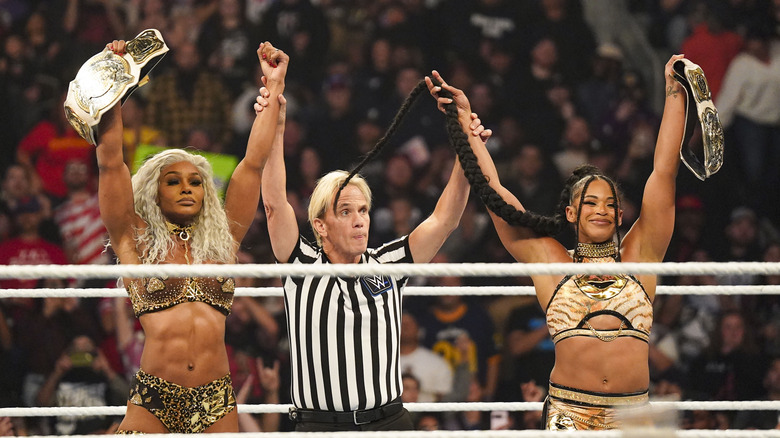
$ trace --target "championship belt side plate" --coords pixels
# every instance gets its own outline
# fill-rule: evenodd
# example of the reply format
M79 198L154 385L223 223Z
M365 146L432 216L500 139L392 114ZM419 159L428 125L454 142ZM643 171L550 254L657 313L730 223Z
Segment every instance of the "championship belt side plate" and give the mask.
M685 130L680 152L682 161L696 177L703 181L720 170L723 163L724 139L723 129L708 86L707 81L701 67L686 59L675 61L673 68L673 77L686 89L687 95L685 114L686 120ZM695 113L691 107L692 101L695 105Z
M138 87L146 82L148 73L162 58L169 49L166 45L160 32L155 29L147 29L126 43L126 52L120 56L106 47L103 51L93 56L82 65L74 80L70 82L64 108L67 119L77 132L92 145L97 145L95 129L101 119L103 113L128 96Z

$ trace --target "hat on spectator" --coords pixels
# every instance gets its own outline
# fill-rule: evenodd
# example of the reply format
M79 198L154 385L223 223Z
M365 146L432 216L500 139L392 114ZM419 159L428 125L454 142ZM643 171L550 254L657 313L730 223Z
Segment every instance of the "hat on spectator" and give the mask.
M692 195L684 195L677 200L676 205L677 210L693 210L700 211L704 209L704 205L702 201L698 196Z
M341 89L347 89L351 88L351 82L348 76L344 74L340 73L334 73L329 76L325 79L324 86L324 91L329 91Z
M756 213L750 207L741 206L736 208L731 212L730 217L730 221L734 222L738 221L742 219L747 219L756 220L757 218Z
M624 57L622 50L616 45L612 43L603 43L599 45L596 51L597 55L604 58L613 60L618 61L623 61Z

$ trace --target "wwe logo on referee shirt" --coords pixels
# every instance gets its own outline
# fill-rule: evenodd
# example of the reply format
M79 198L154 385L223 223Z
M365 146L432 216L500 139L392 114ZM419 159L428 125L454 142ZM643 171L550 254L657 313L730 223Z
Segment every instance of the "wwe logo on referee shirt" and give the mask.
M389 277L378 275L371 276L364 276L360 278L360 281L364 288L364 289L368 290L371 294L375 296L386 292L392 288L392 283Z

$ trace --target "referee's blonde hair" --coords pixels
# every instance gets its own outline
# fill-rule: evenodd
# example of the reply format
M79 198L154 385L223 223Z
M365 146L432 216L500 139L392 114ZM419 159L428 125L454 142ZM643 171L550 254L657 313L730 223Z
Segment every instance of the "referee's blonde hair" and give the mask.
M342 170L336 170L328 173L319 179L316 184L311 195L308 208L308 219L318 245L322 246L322 240L320 235L314 226L314 219L323 218L326 213L333 203L333 197L350 174ZM372 197L371 190L363 177L357 174L349 180L348 185L353 185L359 189L366 199L369 210L371 209Z
M235 263L238 245L230 233L228 219L214 184L212 166L205 157L179 149L169 149L150 157L138 170L132 179L135 212L146 222L147 227L136 232L136 244L141 250L142 263L153 264L164 261L173 249L175 244L166 225L166 220L158 204L159 180L162 169L172 164L180 162L189 162L196 168L202 179L204 191L204 198L201 210L194 222L193 235L191 243L194 263L209 261L220 263Z

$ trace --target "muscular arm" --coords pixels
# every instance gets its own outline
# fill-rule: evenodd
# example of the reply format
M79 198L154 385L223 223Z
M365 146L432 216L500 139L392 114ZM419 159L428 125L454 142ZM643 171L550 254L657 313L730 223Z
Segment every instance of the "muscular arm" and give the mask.
M531 230L527 228L509 225L503 220L491 212L489 212L498 234L505 247L513 256L517 260L523 262L552 262L569 260L562 246L552 238L539 237ZM526 211L521 203L511 192L501 185L498 173L492 159L483 142L470 140L471 148L476 156L482 172L487 178L491 187L508 203L520 211ZM442 83L443 88L451 92L456 102L464 96L462 91L446 84L439 74L434 71L432 75ZM437 96L439 88L434 86L429 77L425 79L432 94ZM442 109L442 104L450 102L447 98L438 97L439 105Z
M266 79L266 87L270 95L269 106L257 114L252 126L246 149L245 156L238 165L233 173L227 190L225 204L226 214L230 220L231 234L238 243L242 240L254 218L260 198L262 175L275 135L275 129L279 114L279 107L278 97L284 90L285 78L289 57L281 51L277 50L269 43L262 43L258 49L257 54Z
M679 155L685 124L685 112L686 96L684 88L671 76L673 63L684 56L675 54L665 66L666 84L666 97L664 110L655 149L653 170L646 183L639 217L624 240L624 260L654 262L662 261L671 239L674 223L676 179L680 160ZM691 111L697 110L692 106Z
M456 159L450 178L439 199L432 214L413 230L409 237L409 244L413 260L417 263L424 263L430 261L436 254L447 238L458 225L467 202L470 188L469 184L458 161ZM469 115L466 115L465 125L462 119L460 124L468 129ZM479 137L468 136L472 141L481 142Z
M122 142L123 128L121 106L117 104L102 116L98 128L98 143L96 152L99 175L98 194L101 217L108 231L112 246L121 263L138 263L137 252L135 251L134 228L140 219L135 214L130 172L123 160ZM115 41L109 46L118 52L124 52L124 41Z

